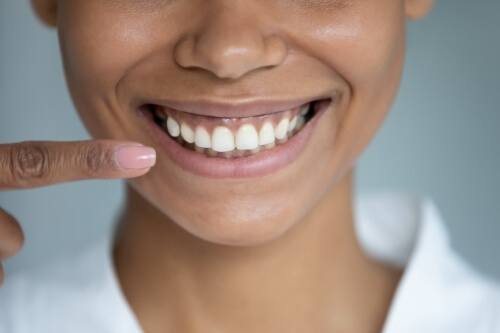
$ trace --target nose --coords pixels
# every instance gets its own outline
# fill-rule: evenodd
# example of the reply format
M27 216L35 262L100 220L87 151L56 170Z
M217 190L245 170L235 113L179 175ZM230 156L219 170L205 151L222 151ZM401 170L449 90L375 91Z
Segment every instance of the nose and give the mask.
M174 54L176 63L183 68L197 68L205 70L222 79L237 79L252 71L262 68L277 66L283 62L287 53L287 46L283 39L274 34L264 34L259 28L256 17L243 13L242 8L227 6L217 12L211 11L204 18L204 23L199 25L195 31L179 40L175 47Z

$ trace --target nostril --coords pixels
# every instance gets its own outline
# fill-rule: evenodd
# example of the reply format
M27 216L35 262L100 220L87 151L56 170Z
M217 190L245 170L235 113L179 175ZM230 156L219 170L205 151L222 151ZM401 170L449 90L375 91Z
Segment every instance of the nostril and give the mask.
M284 62L288 51L288 47L285 41L277 35L263 35L253 24L244 28L234 29L223 26L221 21L197 34L183 36L176 44L174 48L174 61L181 67L185 69L196 69L208 71L219 79L237 79L249 73L259 69L268 69L278 66Z

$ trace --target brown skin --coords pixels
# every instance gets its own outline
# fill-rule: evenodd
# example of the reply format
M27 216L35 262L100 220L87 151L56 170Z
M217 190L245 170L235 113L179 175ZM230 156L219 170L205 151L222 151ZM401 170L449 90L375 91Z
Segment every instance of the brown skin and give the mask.
M130 144L137 145L137 143L132 142L105 140L91 140L87 141L65 142L42 142L32 141L10 144L0 144L0 190L24 189L50 185L70 181L89 179L105 179L130 178L143 175L148 172L150 168L136 170L124 169L119 165L113 157L117 147ZM0 287L3 283L4 273L1 261L15 255L21 248L24 242L24 237L21 227L14 217L0 208Z
M138 98L162 98L189 99L198 96L226 98L282 98L313 95L327 90L342 95L341 103L324 115L299 159L279 172L256 179L211 179L189 174L178 168L158 146L158 165L145 176L129 181L128 201L122 217L114 254L117 271L124 293L146 332L206 332L208 327L217 332L336 332L380 332L401 272L371 260L362 253L354 232L352 207L354 164L380 127L397 92L403 64L406 18L419 19L430 10L433 0L316 1L296 0L212 0L172 1L32 0L36 11L45 23L58 27L69 88L81 118L94 137L136 141L155 147L154 143L131 106ZM236 47L245 51L238 53L227 52Z

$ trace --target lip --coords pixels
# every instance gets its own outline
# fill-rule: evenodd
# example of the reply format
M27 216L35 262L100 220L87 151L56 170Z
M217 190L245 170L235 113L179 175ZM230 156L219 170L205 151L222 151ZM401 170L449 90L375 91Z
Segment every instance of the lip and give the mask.
M226 100L217 100L205 98L201 98L194 100L184 100L182 101L170 99L149 99L143 102L134 103L136 109L145 104L153 104L164 107L197 115L226 118L238 118L262 116L268 114L280 112L299 107L310 102L317 100L330 99L334 99L335 95L331 93L320 94L316 96L310 96L284 100L271 99L267 100L245 99L240 98L236 101Z
M153 139L173 162L182 169L197 175L212 178L238 178L261 177L275 172L287 166L297 159L306 146L314 129L325 112L332 108L334 104L331 99L328 103L324 102L310 121L306 123L302 129L284 143L273 148L263 151L251 156L227 159L219 157L209 157L203 154L187 149L180 145L164 131L157 126L149 114L139 111L141 120L144 121Z

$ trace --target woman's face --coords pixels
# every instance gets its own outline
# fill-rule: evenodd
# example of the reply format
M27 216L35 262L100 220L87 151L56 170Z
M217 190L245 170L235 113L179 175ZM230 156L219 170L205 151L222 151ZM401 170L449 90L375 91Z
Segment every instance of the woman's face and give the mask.
M406 16L420 16L429 2L425 0L226 0L74 0L54 1L36 1L48 7L57 5L57 23L68 84L75 104L87 128L94 137L133 140L157 148L157 165L146 176L130 181L132 187L168 218L196 236L212 242L234 245L258 244L276 238L302 219L352 167L383 121L397 91L403 64ZM301 129L287 128L287 119L292 122L300 107L312 100L323 100L318 109ZM200 152L191 151L196 146L213 148ZM156 124L150 116L155 112L160 120ZM176 126L185 123L181 134ZM170 131L161 128L168 124ZM180 144L194 140L194 144Z

